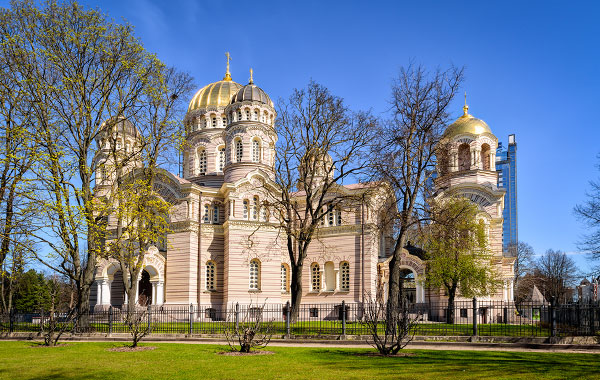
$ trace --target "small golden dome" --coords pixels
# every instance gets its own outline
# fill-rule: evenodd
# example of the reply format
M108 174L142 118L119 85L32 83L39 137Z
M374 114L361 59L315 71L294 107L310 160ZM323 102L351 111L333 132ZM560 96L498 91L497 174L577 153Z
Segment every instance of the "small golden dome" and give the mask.
M453 123L447 127L444 133L444 137L448 138L459 135L464 134L480 135L484 133L488 133L492 134L490 127L482 120L474 117L468 113L468 105L463 106L464 114L460 117Z
M197 92L191 100L188 108L188 112L191 111L209 107L224 107L228 105L232 97L243 86L226 77L224 80L212 83L204 87Z

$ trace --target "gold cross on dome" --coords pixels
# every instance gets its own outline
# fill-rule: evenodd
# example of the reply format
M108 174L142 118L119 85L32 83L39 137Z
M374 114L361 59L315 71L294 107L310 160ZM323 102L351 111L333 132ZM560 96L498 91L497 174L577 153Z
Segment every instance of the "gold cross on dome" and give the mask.
M226 72L225 77L222 79L226 81L231 81L230 68L230 63L231 57L229 52L227 52L225 53L227 61Z
M254 69L250 68L250 78L249 83L252 84L253 84L253 70Z

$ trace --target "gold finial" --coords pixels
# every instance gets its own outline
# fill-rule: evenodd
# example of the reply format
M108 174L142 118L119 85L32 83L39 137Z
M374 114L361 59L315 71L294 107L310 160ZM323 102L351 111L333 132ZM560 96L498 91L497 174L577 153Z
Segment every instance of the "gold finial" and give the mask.
M464 115L462 116L467 116L468 114L468 110L469 108L467 104L466 97L467 99L467 94L465 90L464 97L465 100L464 104L464 108L463 106Z
M226 73L224 78L222 79L225 81L232 81L231 75L230 72L230 63L231 57L229 52L227 52L225 53L227 60Z
M249 84L253 84L253 70L254 69L250 68L250 73Z

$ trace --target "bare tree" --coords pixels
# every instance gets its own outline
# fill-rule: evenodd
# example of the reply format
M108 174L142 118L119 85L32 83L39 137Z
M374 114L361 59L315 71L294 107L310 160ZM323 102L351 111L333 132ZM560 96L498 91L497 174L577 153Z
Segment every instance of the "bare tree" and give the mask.
M575 206L574 211L576 215L582 222L586 224L588 233L584 234L578 244L579 248L588 254L590 259L594 261L600 261L600 183L596 181L590 181L591 190L586 193L587 200L583 203ZM594 275L597 276L600 272L600 265L596 265L593 269Z
M311 81L305 89L296 89L287 101L281 100L278 105L278 114L276 128L279 139L276 149L275 176L276 188L267 201L269 208L277 212L281 230L285 233L287 250L291 265L291 314L293 321L297 317L302 295L302 280L304 264L311 243L315 238L321 223L329 213L351 201L352 196L341 189L345 181L358 177L367 165L364 153L373 134L376 121L369 113L351 113L341 98L333 95L323 86Z
M252 306L251 302L249 305L243 305L240 311L240 306L236 304L235 310L228 312L226 324L225 335L228 343L232 351L238 351L244 353L250 353L252 349L260 349L264 348L270 343L274 330L274 319L264 320L264 315L265 303L261 306Z
M147 307L142 307L138 306L133 308L128 308L125 319L125 323L131 336L132 340L131 348L136 348L141 340L152 332L152 327L149 319L151 310ZM145 303L145 300L140 300L144 303ZM134 307L137 304L133 303ZM139 297L145 297L144 295Z
M559 250L548 249L535 263L533 271L538 287L548 301L552 297L558 302L568 302L570 299L569 288L575 285L576 281L579 276L578 270L574 261L563 252Z
M527 274L525 273L531 272L535 253L532 247L527 242L519 241L509 248L509 252L512 251L516 252L516 258L514 266L514 271L515 275L514 280L514 288L518 290L521 283L521 279Z
M390 121L381 125L381 129L372 136L377 139L371 154L373 179L388 183L394 191L397 202L388 214L396 232L393 256L389 264L389 285L387 311L391 313L398 309L401 301L401 273L400 262L403 250L413 229L426 218L426 185L434 172L436 161L444 158L436 156L443 131L450 122L448 108L463 80L463 68L450 67L447 71L438 69L430 74L423 66L411 64L407 67L401 69L392 86L391 108L392 116Z
M375 299L368 293L365 298L364 309L364 313L362 317L362 322L366 327L371 337L369 343L377 349L380 354L387 356L396 354L408 344L412 341L416 332L416 327L422 316L420 312L415 310L411 310L406 298L403 298L399 308L393 313L393 317L389 318L387 311L386 302L382 294L378 294Z
M65 298L64 292L74 291L73 289L65 285L56 274L47 279L47 284L49 292L49 310L47 310L47 319L43 309L41 314L40 331L44 338L44 344L47 346L56 346L59 340L64 333L68 331L72 331L76 330L78 319L78 314L76 309L71 307L65 307L66 305L62 302Z

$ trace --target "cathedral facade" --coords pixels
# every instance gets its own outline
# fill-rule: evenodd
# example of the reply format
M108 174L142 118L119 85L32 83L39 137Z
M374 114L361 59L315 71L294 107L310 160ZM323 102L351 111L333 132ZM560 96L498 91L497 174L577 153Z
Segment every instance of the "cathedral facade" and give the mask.
M251 81L244 86L232 80L228 67L224 78L200 89L191 100L184 121L186 129L186 147L183 156L182 177L163 170L154 188L170 205L170 230L163 244L150 248L144 257L144 269L139 280L139 292L149 304L166 307L199 306L224 308L236 303L283 304L290 300L291 271L285 238L269 210L262 206L273 187L276 136L274 125L277 115L269 95ZM363 202L331 211L323 222L304 262L302 302L308 304L361 303L366 294L374 294L385 287L386 266L393 249L391 231L385 234L378 226L382 207L381 194L370 192L361 184L340 186L340 191L361 197ZM443 193L452 192L466 196L478 205L481 219L486 223L495 265L505 280L504 287L489 299L512 300L512 261L504 257L502 250L502 215L504 191L496 187L494 162L497 140L487 125L466 113L448 128L444 138L451 142L449 165L434 183ZM96 309L119 307L128 302L124 294L120 266L112 259L102 259L97 266L91 300ZM412 302L423 303L441 298L440 292L425 290L426 263L419 254L407 248L402 264L412 284ZM126 131L121 146L134 143Z

